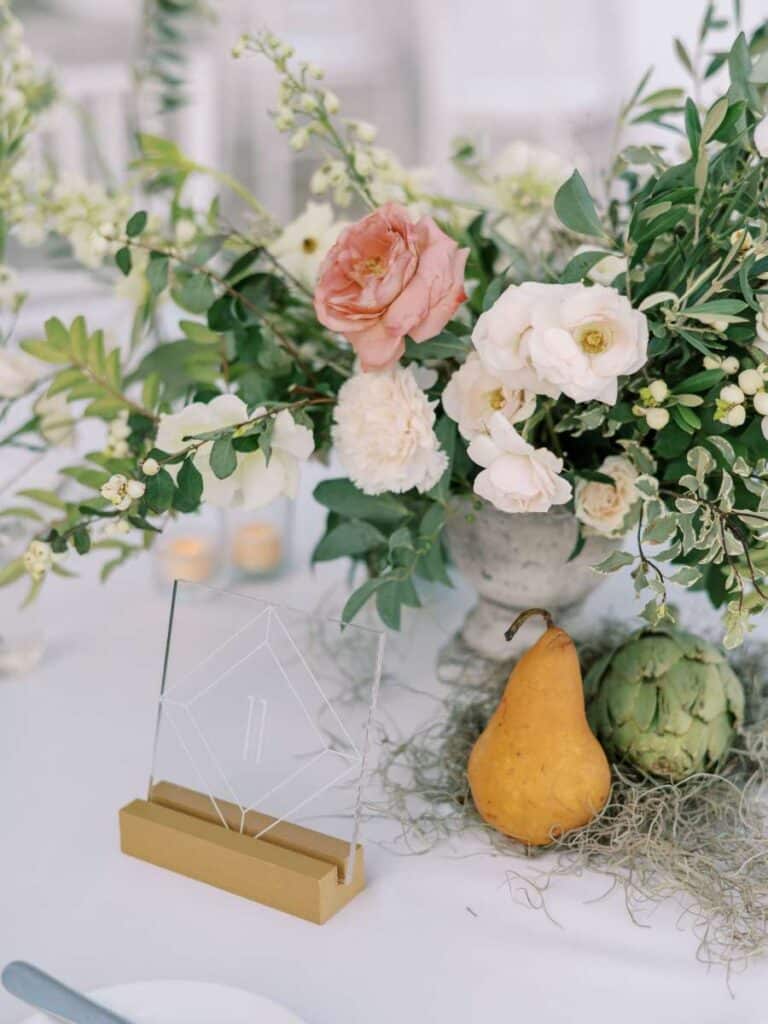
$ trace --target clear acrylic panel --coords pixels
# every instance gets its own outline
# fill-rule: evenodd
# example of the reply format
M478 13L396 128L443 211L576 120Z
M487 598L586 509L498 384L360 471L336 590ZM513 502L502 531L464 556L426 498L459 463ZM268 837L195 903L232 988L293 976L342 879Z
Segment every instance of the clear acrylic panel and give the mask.
M350 858L358 842L363 788L371 765L372 727L381 675L384 635L381 630L331 620L318 613L298 610L262 597L219 590L179 580L174 584L150 785L150 800L158 784L169 783L205 795L221 825L261 839L283 821L303 826L348 842Z

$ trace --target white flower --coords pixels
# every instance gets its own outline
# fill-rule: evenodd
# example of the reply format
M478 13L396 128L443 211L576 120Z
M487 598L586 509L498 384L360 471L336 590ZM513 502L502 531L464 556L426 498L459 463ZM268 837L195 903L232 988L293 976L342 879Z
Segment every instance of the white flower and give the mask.
M40 580L51 567L53 563L53 554L51 546L45 542L37 540L33 540L28 546L23 556L23 563L26 570L33 579Z
M656 430L660 430L667 426L670 419L670 415L667 409L663 408L651 408L643 411L649 428Z
M579 284L562 285L526 283L508 288L491 308L479 318L473 334L473 342L487 370L502 378L508 387L523 388L553 397L564 393L578 403L596 399L614 405L618 394L618 376L635 373L647 360L648 328L644 314L633 309L628 300L615 289L599 285L589 287Z
M468 453L471 459L484 469L475 477L474 492L503 511L513 513L546 512L554 505L566 503L571 498L571 486L560 474L564 462L546 448L535 449L519 435L502 413L495 413L489 422L490 435L479 435L469 444Z
M237 469L225 479L217 478L210 466L210 444L201 445L191 458L203 479L205 500L214 506L227 507L260 508L282 495L296 497L299 473L298 463L307 460L314 449L312 430L296 423L288 410L282 410L275 416L271 442L271 455L268 465L262 450L237 454ZM245 402L233 395L220 395L207 404L193 403L177 413L161 416L155 446L171 455L190 447L185 438L246 422L263 414L267 410L257 409L249 416ZM179 466L169 466L167 470L175 476Z
M103 535L108 538L123 536L129 532L131 528L129 523L123 518L108 520L103 529Z
M756 327L757 339L755 343L758 348L765 352L768 352L768 297L759 298L760 308L756 318Z
M43 395L35 402L33 410L38 419L38 429L42 437L52 445L72 444L75 436L75 420L64 394L57 394L51 397Z
M12 352L0 347L0 399L13 399L25 394L33 388L46 371L44 366L21 352Z
M745 395L741 388L733 384L724 386L720 391L719 398L724 402L731 405L743 403L745 399Z
M286 226L282 233L270 247L270 252L289 273L310 289L314 288L321 262L335 241L345 223L335 221L333 209L330 204L309 202L304 212L290 224Z
M377 494L389 491L400 493L415 488L424 493L437 483L447 466L447 457L441 449L433 428L435 419L434 406L418 386L411 370L397 365L390 370L355 374L341 387L334 415L333 439L343 466L356 486L366 494Z
M123 474L115 474L101 487L100 492L103 498L108 501L119 511L126 511L134 501L142 497L145 492L145 484L139 481L130 479Z
M629 525L627 521L638 500L639 495L635 485L638 475L637 471L629 460L622 456L608 456L599 467L599 472L615 481L611 484L581 479L577 483L575 491L575 512L577 517L583 524L594 532L608 536L616 536L624 533Z
M131 432L128 422L128 414L126 410L115 416L108 424L108 433L105 454L115 458L124 458L130 456L130 447L127 440Z
M470 441L477 433L487 432L489 418L498 410L513 424L527 419L535 409L536 397L531 391L506 388L501 379L489 373L484 367L477 353L473 352L449 380L442 395L442 406L447 415L458 423L459 430L463 437Z
M628 300L615 289L599 285L589 287L577 285L549 285L554 302L537 304L534 309L532 327L522 347L528 351L531 363L538 377L550 387L555 387L578 403L596 399L612 406L618 398L618 377L638 371L647 361L648 327L645 315L633 309Z
M743 425L746 419L746 411L744 405L735 405L727 410L722 418L730 427L737 427Z
M763 119L754 127L754 140L755 146L759 154L764 158L768 158L768 117Z
M619 275L626 272L628 268L628 262L626 257L612 253L606 253L604 258L595 263L587 273L587 277L596 284L611 285L614 279ZM581 246L575 251L574 255L579 255L586 252L595 252L595 247L586 244Z
M548 289L553 286L529 282L518 286L512 285L503 292L492 306L479 317L472 335L472 341L486 371L504 381L506 387L524 389L554 397L559 397L560 389L541 380L530 363L528 347L524 343L531 330L535 307L546 303L553 294Z
M555 195L559 187L572 174L573 166L559 154L523 140L516 140L507 145L491 163L487 169L485 184L480 190L493 207L509 214L497 227L501 234L512 244L525 244L528 226L541 220L541 215L551 211Z
M667 397L669 392L666 382L660 379L654 379L648 386L648 391L653 400L661 404Z

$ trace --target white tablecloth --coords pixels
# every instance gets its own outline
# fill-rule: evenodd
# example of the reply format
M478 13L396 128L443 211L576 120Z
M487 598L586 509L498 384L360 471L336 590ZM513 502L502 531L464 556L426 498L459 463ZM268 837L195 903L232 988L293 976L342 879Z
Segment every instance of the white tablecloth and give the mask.
M559 879L548 898L557 926L542 913L522 907L505 886L505 860L478 854L474 842L418 857L398 856L376 844L366 846L369 887L333 920L321 928L120 855L116 811L145 790L152 742L168 596L152 589L146 562L124 570L104 589L88 575L79 583L55 580L36 615L48 622L49 652L41 666L25 679L0 683L0 963L27 958L82 989L156 977L202 979L249 988L286 1005L312 1024L391 1024L537 1021L541 1024L589 1020L597 1024L767 1022L765 963L731 979L732 998L722 970L707 971L695 958L696 940L671 906L660 907L641 929L630 922L619 893L596 904L585 902L605 890L604 879ZM458 619L462 599L454 597L423 611L407 663L416 685L439 688L430 671L437 645ZM307 608L328 581L303 574L281 583L284 593ZM598 607L629 607L625 582L611 579L601 593ZM23 1007L0 992L0 1023L9 1024L25 1017ZM396 710L408 730L409 699L399 695ZM299 533L308 542L318 526Z

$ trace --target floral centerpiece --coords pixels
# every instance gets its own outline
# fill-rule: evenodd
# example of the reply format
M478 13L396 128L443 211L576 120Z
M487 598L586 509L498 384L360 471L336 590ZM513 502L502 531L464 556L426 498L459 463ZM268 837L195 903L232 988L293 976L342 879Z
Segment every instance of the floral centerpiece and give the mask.
M14 513L28 516L35 532L25 555L2 570L3 584L28 577L35 593L49 571L66 572L64 552L108 551L107 572L150 542L169 517L194 513L202 503L256 507L295 492L302 462L335 449L346 476L321 483L314 494L328 516L314 559L352 558L365 564L369 574L345 605L348 620L372 597L384 622L396 628L403 606L419 605L418 579L447 581L443 531L448 504L459 495L490 503L509 515L573 507L582 536L637 534L637 552L615 551L596 568L605 573L629 567L651 624L670 616L667 585L701 588L725 611L727 644L736 646L767 603L768 435L768 121L764 120L768 62L766 25L725 48L712 42L725 26L709 6L693 58L678 44L696 99L679 89L649 90L647 75L621 112L620 125L647 125L651 136L618 150L602 182L591 182L555 157L517 143L488 165L464 142L454 155L468 182L467 195L455 199L431 190L427 174L408 170L377 143L373 126L343 116L318 67L295 60L291 47L269 34L242 38L233 54L271 60L280 81L274 122L295 151L316 145L322 154L310 186L315 197L297 221L282 228L241 183L192 161L171 141L142 134L133 174L161 213L128 207L126 196L75 189L30 175L24 151L48 85L33 74L12 14L2 8L3 96L0 112L0 185L4 198L1 237L63 235L85 263L114 262L138 308L131 346L109 348L94 325L49 319L43 336L14 342L8 329L0 355L2 412L31 395L36 402L29 417L0 440L5 444L45 444L48 405L105 422L105 446L61 472L84 489L75 501L54 491L23 491L13 502ZM242 200L245 214L233 228L216 202L202 211L185 201L185 183L195 174L208 174ZM156 310L169 300L181 312L172 337L156 333ZM2 267L2 300L12 316L22 301L10 269ZM705 105L699 96L727 74L721 95ZM701 54L713 46L709 63L700 71Z

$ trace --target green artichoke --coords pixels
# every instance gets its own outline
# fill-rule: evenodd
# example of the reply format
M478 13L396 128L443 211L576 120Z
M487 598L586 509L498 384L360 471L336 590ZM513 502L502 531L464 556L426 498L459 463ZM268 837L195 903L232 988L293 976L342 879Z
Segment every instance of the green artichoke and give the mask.
M589 723L612 760L629 762L646 773L676 781L702 770L714 768L731 747L735 731L743 719L744 693L741 682L729 666L722 652L707 642L680 629L661 627L641 629L624 640L617 649L595 662L584 680Z

